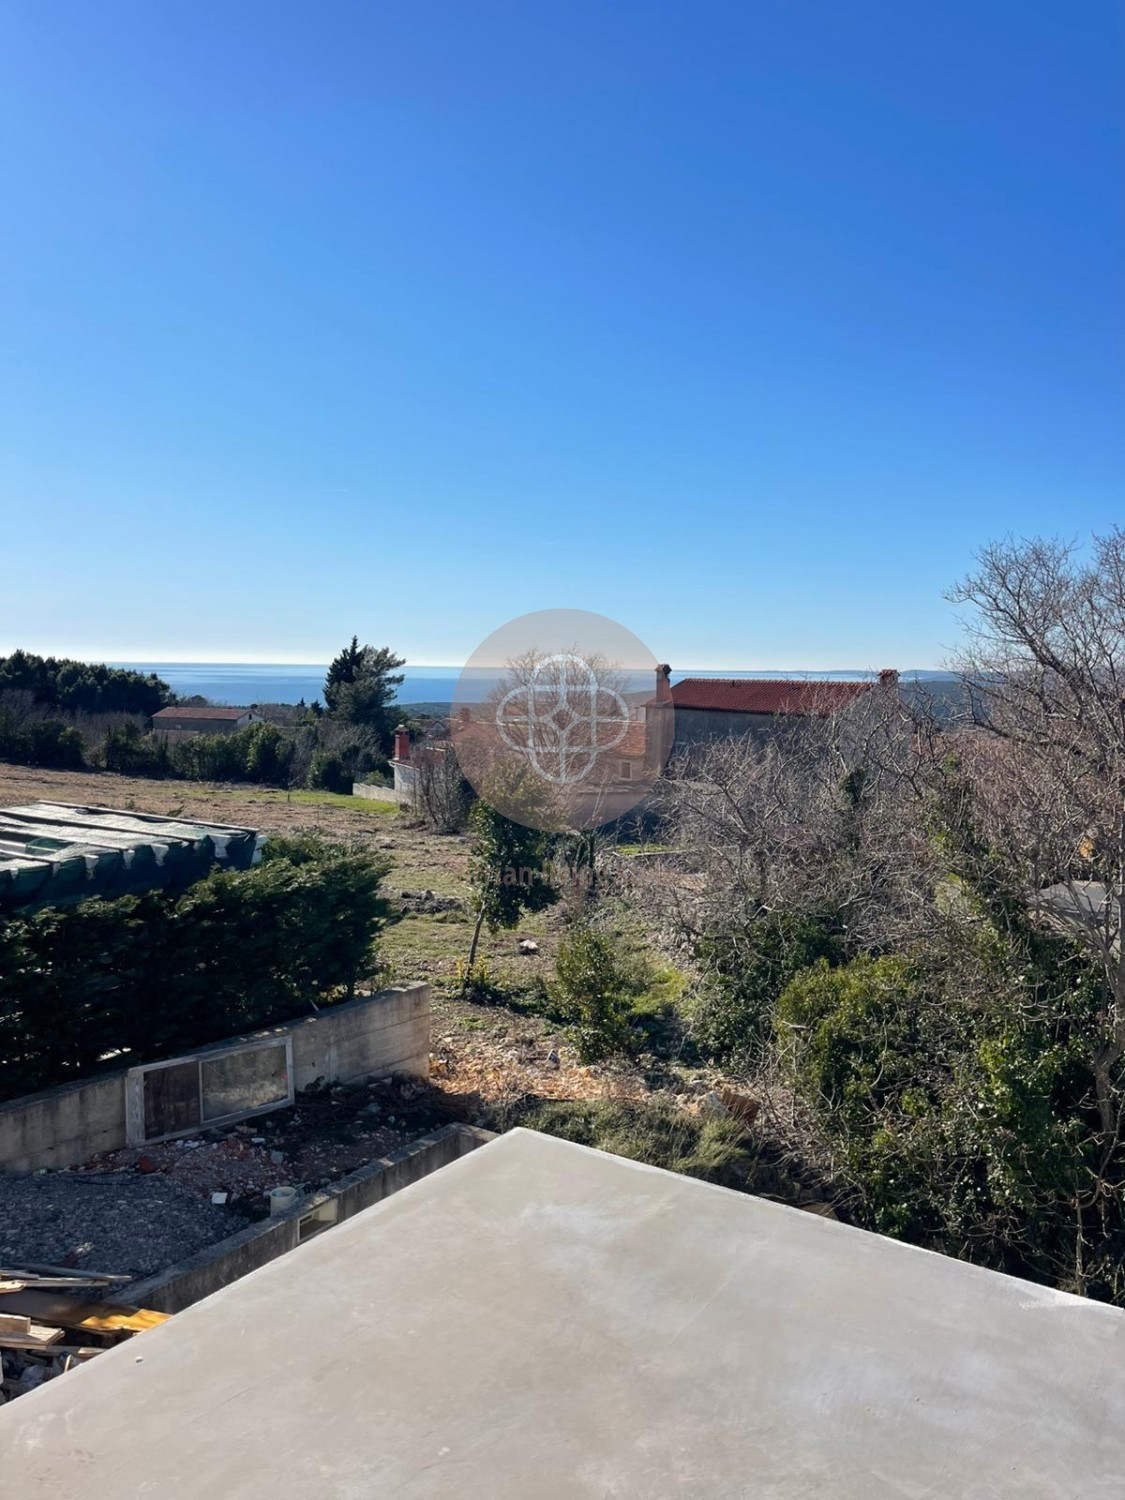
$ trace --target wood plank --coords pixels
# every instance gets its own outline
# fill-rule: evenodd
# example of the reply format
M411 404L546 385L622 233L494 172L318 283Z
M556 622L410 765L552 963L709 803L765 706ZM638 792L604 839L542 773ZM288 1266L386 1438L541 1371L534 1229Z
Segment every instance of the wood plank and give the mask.
M127 1274L107 1273L85 1268L60 1266L27 1262L15 1267L0 1266L0 1278L9 1277L59 1278L77 1285L84 1283L93 1285L101 1283L126 1282L132 1278Z
M29 1316L0 1312L0 1333L20 1333L25 1334L29 1333L31 1320Z
M34 1319L81 1331L113 1333L132 1333L141 1332L167 1321L171 1315L153 1310L106 1302L82 1302L47 1292L30 1289L5 1295L4 1311L30 1316Z
M56 1327L51 1327L30 1321L27 1333L0 1331L0 1347L11 1349L21 1349L34 1350L45 1349L61 1340L63 1336L63 1329Z
M132 1278L126 1273L108 1273L86 1268L60 1266L47 1264L26 1263L10 1273L0 1267L0 1276L7 1274L19 1275L26 1271L39 1275L58 1276L109 1282L127 1282Z
M111 1285L106 1281L94 1278L51 1276L45 1276L28 1273L16 1289L28 1288L38 1290L71 1291L77 1293L100 1289ZM6 1285L6 1282L0 1282L0 1286Z

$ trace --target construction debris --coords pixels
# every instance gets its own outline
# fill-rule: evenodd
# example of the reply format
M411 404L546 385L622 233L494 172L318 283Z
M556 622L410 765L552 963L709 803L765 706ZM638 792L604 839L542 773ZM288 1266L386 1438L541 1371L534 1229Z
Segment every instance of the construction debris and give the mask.
M0 1269L0 1374L0 1405L67 1371L108 1348L168 1319L166 1314L121 1304L81 1301L57 1294L56 1288L63 1284L73 1289L99 1290L130 1278L112 1273L72 1272L65 1267L38 1265ZM83 1341L63 1343L66 1329L79 1331Z

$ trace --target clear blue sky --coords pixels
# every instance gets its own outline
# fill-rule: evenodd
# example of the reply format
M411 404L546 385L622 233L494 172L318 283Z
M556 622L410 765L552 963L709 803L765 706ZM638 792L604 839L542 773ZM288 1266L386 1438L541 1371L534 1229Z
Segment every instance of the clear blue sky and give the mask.
M0 645L115 658L322 661L353 631L421 662L457 662L510 615L560 605L612 614L679 666L840 667L935 664L957 633L940 593L991 535L1088 532L1125 517L1125 14L1116 0L353 0L0 0L2 216L0 246Z

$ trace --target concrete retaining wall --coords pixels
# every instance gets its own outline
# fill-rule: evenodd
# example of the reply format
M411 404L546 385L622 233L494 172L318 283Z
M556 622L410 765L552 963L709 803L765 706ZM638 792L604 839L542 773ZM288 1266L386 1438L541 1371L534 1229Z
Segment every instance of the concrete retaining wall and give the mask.
M318 1080L347 1082L398 1072L427 1077L430 1045L429 986L421 983L393 988L321 1011L314 1015L199 1049L193 1056L220 1051L234 1044L276 1036L292 1035L295 1090L303 1090ZM0 1104L0 1171L29 1171L78 1165L99 1152L119 1149L126 1144L125 1070L121 1069Z
M430 1052L429 985L415 984L385 990L374 996L363 997L257 1035L292 1035L295 1083L298 1092L319 1080L345 1082L400 1072L427 1078Z
M42 1167L61 1167L77 1164L100 1152L118 1149L126 1143L125 1069L0 1104L0 1170L32 1171Z
M490 1132L454 1123L361 1168L300 1202L284 1214L252 1226L143 1281L114 1291L132 1304L169 1313L176 1313L388 1196L493 1139Z
M377 786L364 783L353 783L352 794L360 798L397 804L401 804L405 800L395 788Z

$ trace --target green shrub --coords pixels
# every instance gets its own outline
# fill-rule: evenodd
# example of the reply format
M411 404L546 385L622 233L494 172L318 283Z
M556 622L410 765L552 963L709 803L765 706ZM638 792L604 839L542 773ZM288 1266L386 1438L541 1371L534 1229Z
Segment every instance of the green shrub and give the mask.
M107 771L129 775L144 775L160 778L174 774L168 739L164 737L147 735L136 721L127 721L119 725L112 725L107 729L101 753Z
M713 930L700 941L697 954L705 975L704 988L693 1017L695 1039L701 1050L727 1063L744 1064L757 1058L772 1037L775 1000L795 974L820 960L832 965L843 961L842 927L836 913L795 910L761 914L740 929Z
M491 1004L500 1000L502 992L490 966L485 959L478 958L470 965L467 959L460 957L455 961L454 978L457 992L462 998L480 1003Z
M826 1120L842 1130L867 1129L888 1101L894 1098L902 1109L916 1114L928 1106L925 1056L927 1024L932 1002L920 989L912 968L903 957L860 957L834 970L824 959L793 977L776 1002L776 1021L780 1051L797 1090L823 1109Z
M263 784L284 786L287 782L291 765L295 754L295 744L291 735L286 735L276 724L263 722L252 725L240 733L244 736L243 759L243 774L247 780Z
M584 1062L597 1061L616 1052L635 1050L636 1040L631 1024L632 998L629 992L629 976L619 961L613 938L583 922L572 927L560 942L556 964L556 977L550 991L556 1010L562 1019L573 1026L579 1054Z
M340 754L319 749L313 752L310 764L308 780L310 788L350 795L352 787L352 774Z
M0 702L0 759L22 764L55 768L82 768L85 763L85 744L78 730L58 720L46 718L20 719Z
M792 1085L825 1134L857 1195L857 1214L868 1227L1021 1275L1059 1283L1061 1270L1074 1264L1074 1187L1094 1179L1095 1166L1090 1099L1083 1092L1079 1039L1038 1019L1031 994L999 993L994 1004L964 1003L943 993L940 970L898 957L862 957L834 970L823 962L794 977L776 1003L779 1051ZM1084 1233L1085 1288L1112 1291L1125 1240L1119 1208L1107 1203Z
M88 1074L107 1056L138 1063L294 1017L351 995L358 981L373 971L376 938L388 909L379 892L387 862L344 847L278 840L267 846L269 857L248 872L218 872L178 893L156 892L113 900L96 899L0 921L0 1097L9 1097Z

